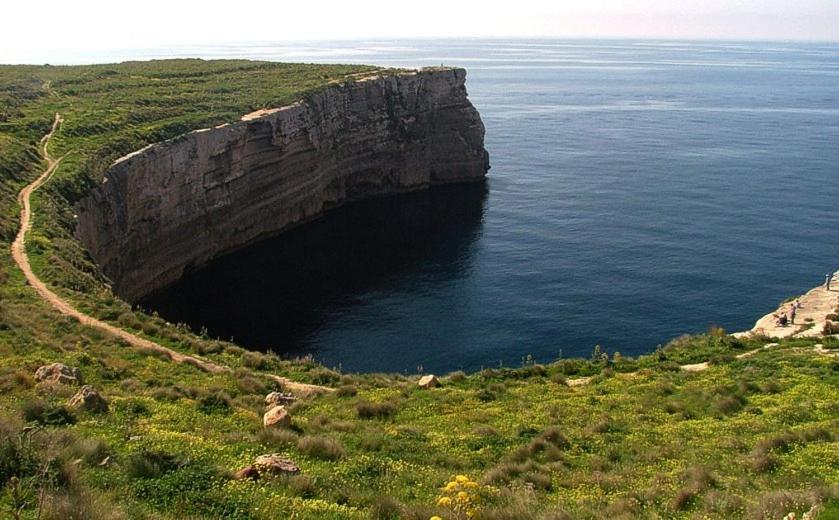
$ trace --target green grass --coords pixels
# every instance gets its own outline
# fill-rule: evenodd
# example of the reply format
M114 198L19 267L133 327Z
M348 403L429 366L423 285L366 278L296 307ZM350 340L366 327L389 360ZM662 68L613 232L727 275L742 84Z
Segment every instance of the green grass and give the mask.
M19 510L22 518L336 518L454 518L437 500L453 475L464 474L481 483L485 499L475 518L780 518L791 510L800 514L819 501L826 504L822 518L836 517L839 479L839 361L811 351L816 339L790 340L742 360L735 355L764 345L766 339L736 340L717 330L699 336L678 338L650 355L632 358L597 351L588 359L564 359L543 366L526 359L522 366L441 377L442 387L421 391L413 378L395 374L341 374L304 359L291 360L250 352L134 309L113 296L72 234L72 204L116 156L185 131L232 120L254 109L284 104L369 67L274 64L256 62L180 60L79 67L0 67L0 333L0 511ZM7 246L18 224L15 193L41 169L35 145L48 129L56 110L67 120L52 148L54 155L68 154L52 182L34 198L36 219L28 247L35 270L59 293L84 311L184 353L200 355L233 368L233 373L210 374L131 347L60 315L40 301L11 262ZM329 385L340 391L292 404L290 430L263 430L264 395L279 388L266 374ZM109 400L109 413L93 414L65 408L76 388L34 382L37 367L56 360L81 368L85 379ZM239 482L230 477L259 454L279 452L301 466L300 476ZM712 360L709 370L686 374L678 365ZM568 387L567 380L591 375L589 385ZM818 340L835 350L836 340Z

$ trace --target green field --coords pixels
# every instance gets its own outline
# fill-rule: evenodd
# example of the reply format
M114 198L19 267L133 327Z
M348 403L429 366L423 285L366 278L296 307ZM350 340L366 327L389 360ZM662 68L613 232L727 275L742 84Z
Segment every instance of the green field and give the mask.
M746 357L736 356L768 344L768 338L735 339L716 329L702 336L679 338L649 355L634 359L594 350L590 359L566 359L542 366L525 361L522 367L445 375L439 388L418 389L417 377L394 374L341 374L307 360L252 353L136 310L112 295L72 233L72 203L94 183L113 159L155 141L235 119L252 110L289 103L333 81L348 81L373 67L285 64L239 61L176 60L76 67L0 66L0 378L0 516L49 519L118 518L414 518L553 519L576 518L778 518L822 504L821 518L839 518L839 358L839 341L833 338L785 341ZM53 179L34 197L35 221L27 249L37 274L78 309L173 349L231 367L231 373L214 374L123 343L65 317L40 300L10 259L9 246L17 227L16 193L42 171L37 145L57 111L65 120L50 147L53 156L66 156ZM291 427L263 429L264 396L278 386L267 374L333 387L338 391L293 403ZM73 366L110 402L107 413L80 412L67 405L77 386L35 382L36 368L57 361ZM266 453L281 453L301 467L298 475L257 480L233 480L233 473ZM687 372L679 365L710 361L707 371ZM828 352L813 350L820 342Z

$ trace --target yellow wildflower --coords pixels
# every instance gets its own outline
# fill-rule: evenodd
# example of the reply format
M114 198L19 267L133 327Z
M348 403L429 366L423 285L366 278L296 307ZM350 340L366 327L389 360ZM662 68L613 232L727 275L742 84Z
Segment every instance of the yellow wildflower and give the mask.
M451 498L449 497L445 497L445 496L438 499L437 505L440 506L445 507L449 507L451 503Z

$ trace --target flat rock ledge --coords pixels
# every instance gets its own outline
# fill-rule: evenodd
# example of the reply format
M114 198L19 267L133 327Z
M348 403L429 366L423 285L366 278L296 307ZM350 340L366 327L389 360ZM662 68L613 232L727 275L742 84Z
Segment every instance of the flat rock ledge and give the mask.
M267 454L258 456L251 465L246 466L234 474L234 478L238 480L249 479L255 480L270 476L294 475L300 471L298 466L292 461L283 457L279 454Z
M35 379L40 382L49 382L66 384L70 385L79 384L83 384L83 380L81 372L78 368L68 366L62 363L54 363L39 367L35 373Z

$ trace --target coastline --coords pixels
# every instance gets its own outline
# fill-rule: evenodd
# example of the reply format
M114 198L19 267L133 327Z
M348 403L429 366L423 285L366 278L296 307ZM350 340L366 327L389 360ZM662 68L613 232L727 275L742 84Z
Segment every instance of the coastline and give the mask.
M827 323L835 325L833 321L828 319L831 314L835 314L839 308L839 276L834 272L831 276L831 286L829 290L822 284L811 289L798 297L791 298L783 302L773 311L759 318L750 330L733 333L734 337L741 337L753 335L761 335L771 338L790 338L819 337L824 335L825 327ZM798 305L793 323L782 325L778 324L778 318L783 314L789 314L790 310L797 300Z

